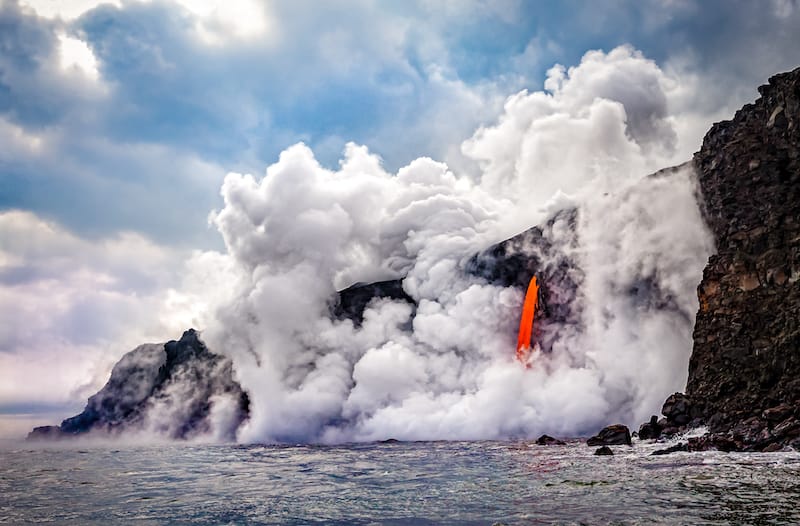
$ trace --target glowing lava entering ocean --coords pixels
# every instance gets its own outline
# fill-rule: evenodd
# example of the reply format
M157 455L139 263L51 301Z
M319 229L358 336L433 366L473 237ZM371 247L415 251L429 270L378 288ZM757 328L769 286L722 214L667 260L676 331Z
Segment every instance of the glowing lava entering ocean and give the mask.
M532 347L532 330L535 312L538 301L538 286L536 277L534 276L530 280L523 306L520 322L516 354L517 360L526 364Z

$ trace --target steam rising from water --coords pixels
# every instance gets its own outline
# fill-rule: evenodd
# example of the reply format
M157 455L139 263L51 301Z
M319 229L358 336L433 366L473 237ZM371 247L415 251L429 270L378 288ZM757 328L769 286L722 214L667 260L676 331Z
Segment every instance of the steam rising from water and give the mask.
M479 129L461 150L481 166L479 178L452 173L445 164L422 157L391 175L365 147L349 144L337 171L325 170L302 143L285 150L260 181L250 175L228 174L221 190L226 205L211 218L225 238L227 256L198 255L194 266L205 276L212 265L217 283L203 337L212 349L232 356L242 386L250 393L252 418L240 432L240 441L340 441L386 439L480 439L548 433L573 436L619 420L630 424L645 420L671 391L684 388L697 302L695 291L712 246L696 202L694 176L689 167L658 178L643 176L674 162L676 136L669 104L676 82L633 49L620 47L607 54L590 51L576 68L553 67L545 84L547 91L511 96L496 125ZM577 223L558 222L547 232L555 246L575 263L580 285L574 303L579 323L562 328L552 351L535 356L528 371L513 358L523 291L495 286L462 270L467 258L491 244L544 221L566 207L578 209ZM408 303L380 300L369 305L362 326L329 318L329 303L336 291L353 283L402 277L406 292L419 304L414 316Z

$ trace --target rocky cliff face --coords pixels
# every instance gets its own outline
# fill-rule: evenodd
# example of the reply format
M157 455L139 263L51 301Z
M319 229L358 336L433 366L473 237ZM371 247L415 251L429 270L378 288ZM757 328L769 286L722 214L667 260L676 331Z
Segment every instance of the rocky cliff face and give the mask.
M715 238L717 253L710 258L698 289L699 307L694 332L694 342L685 397L679 393L672 394L661 409L665 417L658 422L657 431L669 434L706 423L710 433L680 445L679 450L702 450L710 447L725 450L774 451L790 445L800 450L800 68L769 78L769 84L759 87L760 99L738 111L732 120L716 123L706 135L701 149L694 157L707 220ZM650 436L652 422L641 427Z
M60 426L47 426L34 429L29 435L28 439L68 438L81 435L112 436L141 432L151 436L186 439L203 435L219 440L233 440L237 429L249 415L249 398L233 377L232 363L227 358L210 352L199 338L196 330L190 329L184 333L180 340L161 344L144 344L126 354L113 368L110 379L102 389L90 398L83 412L62 422Z
M799 69L772 77L768 84L759 88L761 98L738 111L732 120L715 124L705 137L702 148L694 157L707 210L707 220L714 234L718 252L709 260L699 289L700 308L696 321L687 392L696 414L708 423L712 432L727 432L743 425L760 436L747 438L764 440L790 438L774 436L774 431L800 415L800 227L800 73Z

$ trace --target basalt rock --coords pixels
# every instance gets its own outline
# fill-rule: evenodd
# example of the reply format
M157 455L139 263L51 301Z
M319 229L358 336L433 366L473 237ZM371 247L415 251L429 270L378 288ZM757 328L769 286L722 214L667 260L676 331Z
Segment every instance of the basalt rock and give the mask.
M601 447L596 450L595 449L594 455L599 456L609 456L614 455L613 451L608 447L606 446L601 446Z
M336 319L349 319L353 321L354 325L359 326L363 323L364 312L370 304L376 300L385 299L404 301L416 307L414 300L404 291L401 279L369 283L357 283L343 290L338 292L332 303L331 312Z
M688 397L681 393L675 393L668 397L662 407L662 414L666 417L668 425L674 427L687 425L692 419L691 411L692 405Z
M565 442L545 434L541 436L536 440L536 444L542 446L561 445L565 445Z
M694 335L694 347L690 363L687 393L707 420L712 433L728 433L734 441L742 441L744 448L760 449L776 442L788 443L794 436L790 433L778 438L774 433L777 422L800 410L800 73L799 69L772 77L767 85L759 87L760 99L738 111L732 120L715 124L705 138L702 149L695 156L701 190L706 201L708 222L714 234L718 252L709 261L698 289L700 304Z
M233 439L237 428L249 417L249 398L234 378L231 360L208 351L195 330L191 329L184 333L180 340L161 344L144 344L126 354L113 368L110 379L102 389L90 398L83 412L62 422L60 426L47 426L35 428L28 436L28 440L41 440L69 438L88 435L111 437L127 432L134 433L138 431L167 438L183 439L210 433L217 439ZM219 419L225 423L213 422L213 412L216 407L230 417Z
M683 442L679 442L679 443L669 447L662 449L654 451L651 455L653 456L657 456L671 454L677 452L684 452L689 451L688 445Z
M696 319L686 396L671 395L663 408L669 427L667 434L705 423L709 427L709 435L688 441L689 450L708 449L762 451L797 445L800 440L800 297L800 68L769 78L769 84L759 87L760 98L737 112L732 120L716 123L706 135L701 150L693 156L708 223L713 232L717 253L710 258L698 288L699 308Z
M656 415L652 415L650 421L641 425L638 434L639 439L643 440L656 439L660 437L662 430L662 426L658 422L658 418Z
M620 445L632 445L631 434L627 426L620 424L615 424L604 428L596 435L587 440L587 446L593 446Z

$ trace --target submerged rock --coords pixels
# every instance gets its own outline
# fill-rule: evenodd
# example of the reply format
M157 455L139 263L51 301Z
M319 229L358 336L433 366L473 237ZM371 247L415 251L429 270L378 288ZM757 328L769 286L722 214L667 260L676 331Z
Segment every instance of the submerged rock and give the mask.
M604 428L596 435L587 440L587 446L613 445L632 445L631 434L627 426L620 424L615 424Z
M210 352L199 338L196 330L190 329L184 333L180 340L160 344L145 344L124 355L114 367L109 380L101 390L90 398L83 412L62 422L60 426L47 426L35 428L28 436L28 440L47 440L55 438L70 438L87 434L107 436L139 432L166 438L186 439L201 435L210 435L219 440L233 440L238 427L249 417L249 398L234 378L231 360Z
M537 445L545 446L556 445L565 445L565 442L557 439L548 435L544 434L537 439L536 442Z
M654 451L651 455L657 456L660 455L665 455L677 452L685 452L690 450L687 444L680 441L678 444L662 449Z
M608 447L606 446L602 446L595 451L594 454L595 455L601 456L614 455L613 451Z

